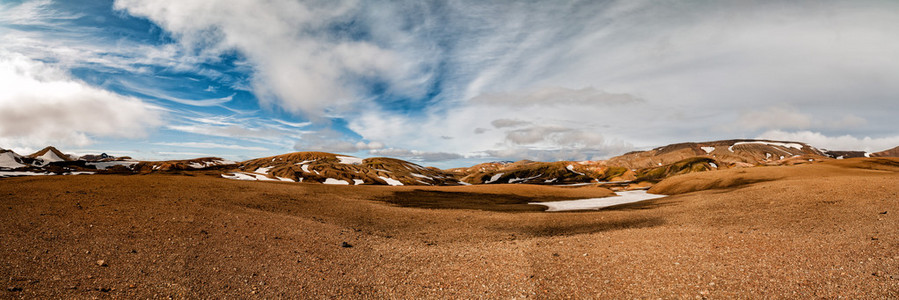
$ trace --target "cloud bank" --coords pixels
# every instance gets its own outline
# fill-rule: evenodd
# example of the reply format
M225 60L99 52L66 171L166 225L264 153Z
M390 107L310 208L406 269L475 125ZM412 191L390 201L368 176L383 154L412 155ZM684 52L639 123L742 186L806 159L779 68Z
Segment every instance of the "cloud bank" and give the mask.
M16 54L0 52L0 116L0 143L6 147L31 149L36 145L82 146L91 144L93 137L138 138L147 136L147 131L162 123L162 111L135 98L122 96L105 90L94 87L73 79L66 72Z
M816 139L827 145L875 147L896 137L899 85L899 41L892 28L899 28L899 2L863 0L715 2L711 1L540 1L515 2L451 1L237 1L115 0L110 14L159 33L139 40L104 34L105 27L66 27L75 20L84 21L84 11L59 9L48 1L27 1L20 5L3 5L17 13L0 17L2 48L62 70L89 69L107 76L88 74L71 80L119 88L142 101L167 108L173 117L162 128L210 143L220 138L249 147L338 151L374 155L386 153L450 162L465 159L599 159L636 149L686 141L775 136ZM110 79L112 74L169 77L171 87L198 80L196 92L152 86L160 80ZM267 119L289 119L286 123L311 124L297 127Z

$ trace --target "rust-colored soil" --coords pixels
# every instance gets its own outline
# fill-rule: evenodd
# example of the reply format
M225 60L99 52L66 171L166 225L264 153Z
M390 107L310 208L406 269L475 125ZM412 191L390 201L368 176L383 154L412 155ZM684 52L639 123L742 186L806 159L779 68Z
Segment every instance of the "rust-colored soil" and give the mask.
M291 183L234 181L211 176L131 175L44 176L0 179L0 277L4 282L3 298L163 298L307 297L368 298L608 298L779 297L802 298L899 298L899 173L879 164L861 169L862 162L751 168L749 172L779 168L805 168L802 176L776 174L769 180L684 194L595 212L558 213L409 208L378 201L413 191L450 193L507 194L501 190L472 187L423 188L419 187L337 186ZM516 197L539 197L542 190L524 186L498 186ZM682 175L720 177L737 169ZM826 173L815 168L841 170ZM571 193L589 192L572 188Z

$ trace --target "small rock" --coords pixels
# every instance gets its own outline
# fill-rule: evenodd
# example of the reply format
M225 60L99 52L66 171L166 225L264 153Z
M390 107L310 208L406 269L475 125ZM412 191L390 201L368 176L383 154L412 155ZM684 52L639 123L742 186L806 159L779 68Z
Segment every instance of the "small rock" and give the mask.
M97 260L96 263L99 266L103 267L107 267L108 265L106 261L104 260Z
M880 212L879 214L885 214L889 213L886 211L882 211L884 212Z
M871 240L879 240L879 238L877 237L871 237Z
M20 287L14 286L10 286L6 289L10 292L18 292L24 290Z
M352 245L346 242L342 242L340 246L343 248L349 248L353 247Z

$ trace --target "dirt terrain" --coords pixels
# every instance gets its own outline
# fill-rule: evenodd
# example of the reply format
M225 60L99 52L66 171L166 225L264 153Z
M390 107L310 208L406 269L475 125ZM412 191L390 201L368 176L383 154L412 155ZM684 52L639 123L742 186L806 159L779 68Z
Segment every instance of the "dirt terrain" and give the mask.
M229 180L211 175L189 174L38 176L0 179L0 279L4 280L3 298L440 298L737 298L755 297L824 298L899 298L899 160L859 158L801 165L720 170L674 176L655 185L655 191L673 196L589 212L491 211L489 198L522 201L555 200L610 193L598 187L564 188L523 185L442 187L336 186L312 184ZM479 200L473 209L449 209L455 196L464 201ZM406 202L425 202L439 210L413 207ZM443 200L426 202L438 193Z

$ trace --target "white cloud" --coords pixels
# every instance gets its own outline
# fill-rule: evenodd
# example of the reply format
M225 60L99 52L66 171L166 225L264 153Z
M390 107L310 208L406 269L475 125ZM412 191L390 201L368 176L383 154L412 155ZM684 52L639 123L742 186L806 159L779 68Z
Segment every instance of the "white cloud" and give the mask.
M510 119L496 119L491 122L491 123L495 128L516 127L531 124L530 122L526 121Z
M805 129L811 127L812 123L812 119L809 115L803 114L792 109L784 107L771 107L763 110L755 110L742 113L737 123L740 128L753 130L758 129Z
M251 78L232 84L251 91L276 112L305 113L312 118L342 117L359 137L343 131L317 144L303 138L307 124L212 118L182 121L167 128L186 132L290 145L300 139L300 147L364 151L373 147L367 141L390 141L390 147L436 153L457 153L462 156L493 155L508 158L608 156L630 148L693 140L780 133L795 130L823 135L826 140L867 141L842 134L882 136L897 129L895 94L899 94L899 42L892 28L899 28L899 2L863 1L728 2L724 3L632 1L531 1L527 2L441 1L374 2L360 1L176 1L117 0L115 8L158 24L179 42L155 46L90 38L92 33L54 30L37 34L8 29L0 32L1 48L62 66L101 67L130 72L150 72L142 64L192 71L207 77L226 76L197 66L236 50L247 60L234 63ZM16 16L4 15L0 22L25 24L37 22L55 29L70 16L49 11L44 1L18 6ZM193 104L216 104L227 99L213 99Z
M332 129L324 129L319 131L309 132L303 134L293 148L298 151L316 151L342 153L353 153L365 150L374 150L383 148L384 144L377 142L351 141L343 139L342 134Z
M599 90L592 87L587 87L579 89L575 89L560 87L548 87L532 91L524 90L515 92L497 93L488 93L479 95L471 99L471 103L491 105L519 106L536 105L552 106L561 105L613 105L634 103L644 101L643 99L626 93L611 93Z
M302 2L286 0L278 0L261 3L254 1L221 1L201 2L172 0L160 1L117 0L114 6L133 15L148 18L177 37L186 48L198 48L213 53L235 50L240 51L254 67L253 90L263 103L278 106L295 113L303 113L312 118L317 118L327 111L338 112L355 110L354 104L368 97L366 81L374 79L387 83L390 93L415 97L423 95L426 91L425 87L413 83L421 81L419 67L413 59L373 42L343 38L328 30L329 26L336 26L360 12L358 4L351 1Z
M828 136L818 132L808 131L796 131L792 132L777 130L771 130L761 134L757 138L776 140L805 142L816 147L832 150L856 150L870 152L876 152L890 149L899 145L899 136L892 136L876 138L866 137L861 138L850 135L832 136Z
M193 148L214 149L225 149L238 150L261 151L268 151L269 149L262 147L248 146L234 145L214 143L200 142L161 142L153 144L158 145Z
M92 144L92 137L140 138L145 136L148 129L161 125L162 111L135 98L119 95L84 83L73 79L64 71L17 54L0 51L0 137L0 144L14 147L30 147L37 148L52 144L62 146L69 145L82 146Z
M375 155L401 158L413 161L426 162L440 162L464 158L464 156L456 153L442 152L431 152L414 150L391 148L386 149L375 149L370 151L369 153Z
M166 92L153 88L140 86L124 81L119 81L121 85L131 91L155 98L191 106L205 107L214 106L219 106L231 101L236 94L233 94L225 97L206 99L187 99L170 96Z

